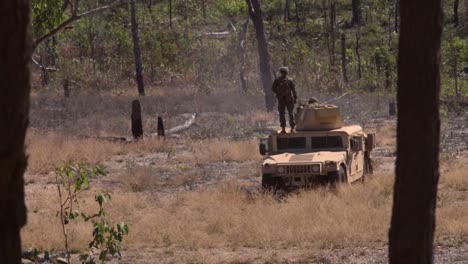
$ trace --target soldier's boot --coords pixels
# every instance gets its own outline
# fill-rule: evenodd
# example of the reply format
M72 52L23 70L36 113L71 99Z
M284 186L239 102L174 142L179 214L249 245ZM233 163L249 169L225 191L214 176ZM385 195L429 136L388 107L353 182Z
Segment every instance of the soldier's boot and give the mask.
M281 133L286 133L285 127L282 127Z
M295 125L291 126L291 131L289 132L294 133L295 131L295 126L293 126Z

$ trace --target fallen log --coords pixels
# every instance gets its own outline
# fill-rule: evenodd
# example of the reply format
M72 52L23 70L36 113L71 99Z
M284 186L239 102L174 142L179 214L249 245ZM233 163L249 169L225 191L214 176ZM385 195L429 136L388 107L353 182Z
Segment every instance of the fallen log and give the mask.
M188 129L189 128L193 125L195 124L196 118L197 113L193 113L187 121L182 125L177 126L172 128L165 131L165 135L167 136L169 135L178 133ZM153 133L152 135L153 137L157 137L158 135L158 133Z

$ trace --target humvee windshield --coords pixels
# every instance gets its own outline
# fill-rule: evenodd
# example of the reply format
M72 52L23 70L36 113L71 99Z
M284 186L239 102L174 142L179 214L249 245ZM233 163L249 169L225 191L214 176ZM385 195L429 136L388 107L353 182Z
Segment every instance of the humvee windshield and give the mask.
M311 149L326 149L339 148L343 148L343 142L341 136L323 136L319 137L311 137ZM277 141L278 150L293 149L306 149L307 147L306 141L306 137L292 137L290 138L278 138Z
M342 148L343 146L342 138L339 136L327 136L323 137L312 137L311 140L311 145L312 149L319 148L319 149L328 148Z
M306 147L306 138L304 137L296 137L294 138L278 138L277 142L278 150L289 149L305 149Z

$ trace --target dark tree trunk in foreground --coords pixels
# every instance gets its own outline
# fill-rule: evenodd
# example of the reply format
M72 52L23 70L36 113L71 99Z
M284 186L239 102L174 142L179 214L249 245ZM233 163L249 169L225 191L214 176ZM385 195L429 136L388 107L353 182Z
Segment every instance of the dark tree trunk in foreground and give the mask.
M132 0L130 1L131 9L131 24L132 36L134 47L134 53L136 72L136 77L138 89L138 92L140 96L144 96L145 94L144 88L143 73L143 64L142 60L141 51L140 41L138 29L137 13L136 6L136 0Z
M352 0L352 17L351 26L353 26L360 23L361 21L361 7L360 0Z
M262 82L264 88L266 109L269 111L273 111L275 104L275 99L272 90L273 79L271 67L271 59L270 54L268 50L268 44L264 30L262 12L259 0L246 0L248 5L248 9L249 15L254 24L255 29L259 55L260 59L260 66Z
M389 238L389 253L390 263L397 263L426 264L433 263L433 244L435 224L435 210L439 172L439 146L440 124L439 116L440 60L440 50L442 26L442 0L407 0L400 2L400 14L401 18L398 69L398 91L397 95L398 107L397 148L396 175L392 217Z
M0 163L0 249L1 263L10 264L21 263L21 253L20 230L26 223L26 211L24 199L24 182L23 177L27 164L27 159L25 153L25 137L28 124L30 83L29 63L32 49L29 27L30 1L26 0L1 0L0 5L0 35L2 39L0 43Z

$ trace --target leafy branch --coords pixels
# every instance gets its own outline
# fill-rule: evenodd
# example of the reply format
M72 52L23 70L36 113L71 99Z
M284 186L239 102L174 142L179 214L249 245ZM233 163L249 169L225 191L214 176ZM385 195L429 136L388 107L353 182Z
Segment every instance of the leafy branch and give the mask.
M71 17L58 25L47 33L36 39L33 44L33 50L35 50L39 44L64 30L75 21L85 17L94 15L117 5L127 2L123 0L117 0L109 4L81 13L78 13L78 2L74 3L71 1L69 1L71 12Z

